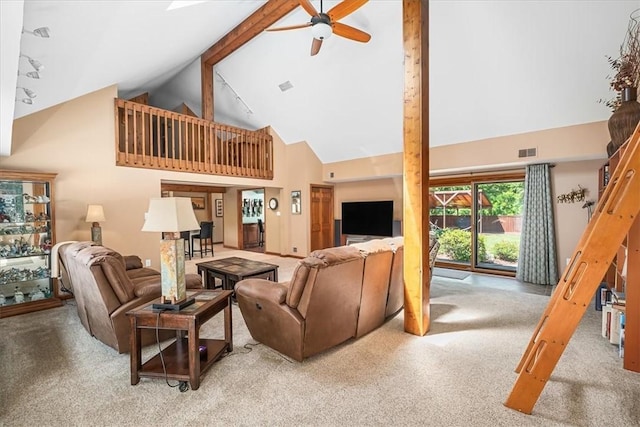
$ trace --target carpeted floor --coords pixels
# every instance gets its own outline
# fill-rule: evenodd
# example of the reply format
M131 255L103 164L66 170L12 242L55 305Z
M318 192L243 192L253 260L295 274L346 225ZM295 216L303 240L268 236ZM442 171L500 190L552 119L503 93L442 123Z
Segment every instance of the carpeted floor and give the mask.
M615 348L600 337L600 314L590 308L566 350L530 417L502 406L516 378L514 370L549 297L449 279L434 277L431 289L432 330L422 338L403 332L403 312L366 336L297 364L262 345L254 346L237 306L233 307L234 352L215 364L204 376L199 390L182 393L158 379L142 379L138 385L130 386L129 359L89 336L80 324L74 305L0 320L3 336L0 347L3 374L0 378L0 426L141 426L168 425L280 425L527 426L640 426L640 374L623 370ZM202 336L222 337L222 315L217 316L202 327ZM287 277L284 269L293 269L297 260L281 259L287 264L280 273L281 280ZM145 357L155 352L154 347L145 349Z

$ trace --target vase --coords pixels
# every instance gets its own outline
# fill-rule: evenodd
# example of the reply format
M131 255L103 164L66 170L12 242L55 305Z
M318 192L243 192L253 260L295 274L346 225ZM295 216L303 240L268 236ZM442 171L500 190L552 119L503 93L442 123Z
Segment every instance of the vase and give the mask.
M640 103L637 102L637 88L633 87L625 87L621 93L621 104L612 115L608 121L608 127L614 151L624 144L631 135L640 121Z

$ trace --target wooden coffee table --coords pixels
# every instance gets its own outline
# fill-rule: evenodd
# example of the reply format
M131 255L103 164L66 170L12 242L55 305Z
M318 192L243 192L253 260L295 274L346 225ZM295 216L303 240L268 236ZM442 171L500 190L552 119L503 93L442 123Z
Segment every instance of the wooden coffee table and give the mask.
M200 376L217 360L225 353L233 350L232 332L231 291L224 290L187 291L188 297L195 297L195 303L179 311L166 311L160 312L152 309L152 304L160 301L153 301L127 312L131 326L131 352L130 361L132 386L138 384L140 377L165 378L181 381L180 390L186 391L186 380L190 383L192 390L198 390L200 383ZM176 330L176 341L162 351L166 373L165 373L160 352L143 364L141 358L141 329L161 329ZM224 339L199 339L199 330L201 325L224 309ZM200 353L199 346L206 346L206 355Z
M211 289L221 287L226 290L233 290L237 282L246 278L262 278L277 282L278 280L278 265L272 264L236 257L231 257L212 261L196 263L198 273L202 276L204 285L207 289ZM215 283L218 279L219 284Z

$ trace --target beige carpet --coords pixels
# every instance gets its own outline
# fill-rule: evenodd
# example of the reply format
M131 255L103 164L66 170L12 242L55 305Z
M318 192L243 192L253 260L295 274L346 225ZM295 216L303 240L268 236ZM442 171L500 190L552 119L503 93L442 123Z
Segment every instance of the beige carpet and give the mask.
M3 371L0 381L0 426L23 426L290 425L517 426L640 426L640 374L623 370L615 348L601 338L599 313L589 309L530 417L502 406L516 378L513 371L549 297L435 277L432 286L432 330L425 338L404 333L402 312L373 333L300 363L290 361L262 345L251 347L252 340L235 305L233 311L234 352L212 366L202 379L200 390L181 393L161 380L143 379L137 386L130 386L128 355L120 355L91 337L83 330L73 305L1 320L0 359ZM222 337L222 316L217 316L202 327L203 336ZM297 260L277 258L291 271ZM154 347L145 349L145 356L154 351Z

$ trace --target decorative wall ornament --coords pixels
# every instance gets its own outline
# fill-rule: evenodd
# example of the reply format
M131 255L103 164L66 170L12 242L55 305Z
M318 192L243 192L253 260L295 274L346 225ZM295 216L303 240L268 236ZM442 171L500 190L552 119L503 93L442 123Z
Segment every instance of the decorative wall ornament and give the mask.
M291 192L291 213L294 215L300 215L301 213L301 192L300 190L296 190Z
M586 193L589 191L579 185L577 190L573 189L571 192L563 194L557 196L557 203L573 203L580 202L584 201Z

